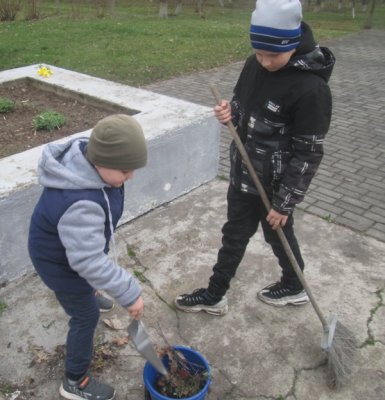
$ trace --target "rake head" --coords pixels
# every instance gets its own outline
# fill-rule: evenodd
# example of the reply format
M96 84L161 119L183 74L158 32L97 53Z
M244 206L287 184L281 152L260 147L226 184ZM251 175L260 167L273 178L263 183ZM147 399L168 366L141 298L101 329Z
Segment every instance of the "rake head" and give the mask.
M328 330L324 332L324 334L321 345L322 349L328 354L328 376L330 386L337 389L345 385L351 375L357 350L357 341L352 332L341 323L338 321L336 316L332 315L329 320Z

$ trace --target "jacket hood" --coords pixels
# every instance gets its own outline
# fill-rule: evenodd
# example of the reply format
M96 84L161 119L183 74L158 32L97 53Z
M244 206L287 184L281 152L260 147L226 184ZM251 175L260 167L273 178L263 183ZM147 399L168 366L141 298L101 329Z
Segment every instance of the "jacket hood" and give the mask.
M101 178L94 166L86 159L82 151L86 146L88 142L88 138L77 138L64 143L51 143L45 146L38 164L38 169L37 173L39 182L42 186L47 187L61 189L99 189L108 186Z
M328 48L317 45L314 39L313 34L310 28L306 23L302 22L301 26L302 32L300 43L296 51L285 68L293 67L302 70L308 70L323 78L327 83L330 78L335 62L335 58L332 52Z

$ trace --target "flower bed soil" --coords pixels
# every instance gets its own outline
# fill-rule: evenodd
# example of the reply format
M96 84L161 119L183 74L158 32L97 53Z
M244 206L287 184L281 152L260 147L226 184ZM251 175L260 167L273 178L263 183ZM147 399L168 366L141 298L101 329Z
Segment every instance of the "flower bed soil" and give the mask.
M85 131L93 127L97 121L108 115L115 113L111 107L96 106L84 101L41 89L25 80L7 82L0 85L0 97L7 98L16 102L16 106L13 111L6 113L0 113L0 158L5 157L72 134ZM51 131L35 131L32 127L32 118L43 111L55 111L63 114L66 118L66 123L62 128ZM118 109L115 112L123 112Z

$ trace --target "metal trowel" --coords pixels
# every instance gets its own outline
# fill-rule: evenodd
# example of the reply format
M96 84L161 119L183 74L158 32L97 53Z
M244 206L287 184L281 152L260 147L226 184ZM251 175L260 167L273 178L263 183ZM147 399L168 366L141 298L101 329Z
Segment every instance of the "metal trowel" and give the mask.
M168 377L168 373L162 361L159 357L152 342L151 341L142 321L134 319L129 325L127 329L128 333L132 340L138 352L160 373L166 377Z

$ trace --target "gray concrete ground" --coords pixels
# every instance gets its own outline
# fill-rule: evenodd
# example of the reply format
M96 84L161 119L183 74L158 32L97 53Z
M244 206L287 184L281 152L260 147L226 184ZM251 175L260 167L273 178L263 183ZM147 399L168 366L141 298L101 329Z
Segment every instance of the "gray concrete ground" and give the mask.
M343 324L353 331L358 341L358 353L351 381L340 392L328 388L326 358L319 347L323 329L311 305L295 308L274 308L256 300L256 291L279 277L279 269L269 247L264 243L260 231L252 240L228 294L230 307L229 313L223 317L176 312L172 305L176 295L206 284L220 244L222 224L225 220L227 182L217 179L174 201L120 227L117 236L120 263L141 277L146 305L144 320L154 341L162 346L161 330L171 344L192 346L201 352L211 364L213 381L206 400L258 400L267 399L308 400L376 400L384 398L385 382L385 320L384 293L385 244L379 227L384 226L384 112L383 108L385 73L383 66L384 52L383 44L384 32L368 31L327 44L337 53L338 61L332 86L335 94L335 110L333 126L326 147L329 154L312 188L307 212L296 210L296 230L307 266L306 277L324 314L336 313ZM1 330L0 399L56 399L63 369L62 346L65 342L67 319L52 295L35 275L11 283L0 289L0 305L7 304L0 318ZM131 343L117 347L111 346L113 339L125 335L125 330L113 331L100 321L96 336L96 355L105 357L94 366L99 377L117 387L117 400L143 400L142 374L144 362ZM211 102L206 82L214 81L228 98L235 76L242 65L238 63L227 67L158 84L158 90L170 95L195 93L193 100L207 104ZM338 200L343 211L333 215L351 220L342 227L316 215L316 207L320 208L319 216L323 217ZM130 320L122 308L116 307L110 312L100 319L115 316L126 326ZM370 227L358 229L358 222L371 220Z
M256 291L279 277L279 271L270 249L263 241L260 232L252 241L228 294L230 310L225 317L214 317L203 313L187 314L175 311L172 306L174 297L178 294L206 284L220 241L220 229L226 213L225 196L227 185L223 180L216 180L163 207L159 208L118 229L119 257L121 265L137 272L142 277L146 307L144 320L155 342L162 345L159 327L171 344L192 346L204 355L211 364L213 379L207 400L285 399L310 400L328 399L339 400L377 400L383 397L385 386L385 309L383 305L385 248L383 243L303 212L297 212L297 232L308 267L306 276L325 315L336 313L342 323L354 332L360 345L354 374L348 386L339 392L328 389L325 357L320 348L322 327L310 304L297 308L276 308L260 303L256 298ZM53 297L36 276L3 288L0 297L8 305L1 318L0 346L2 350L1 381L14 383L30 394L24 398L56 399L63 364L57 347L65 342L66 318ZM143 398L142 373L144 362L130 343L117 349L113 364L106 360L99 376L118 388L118 400L138 400ZM125 331L112 331L100 321L95 341L100 344L122 336ZM101 318L117 315L125 327L129 323L128 315L117 307Z

